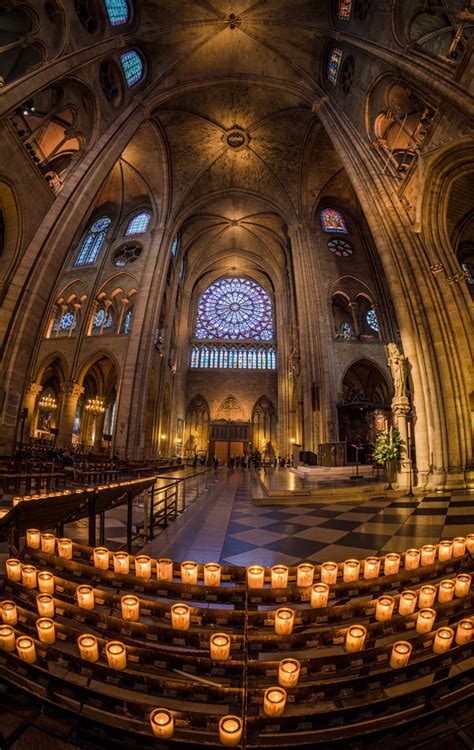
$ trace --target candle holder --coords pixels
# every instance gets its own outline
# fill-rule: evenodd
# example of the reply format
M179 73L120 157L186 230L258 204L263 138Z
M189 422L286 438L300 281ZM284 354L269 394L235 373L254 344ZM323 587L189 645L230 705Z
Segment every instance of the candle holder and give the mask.
M38 613L40 617L53 618L55 613L55 605L53 597L49 594L39 593L36 598Z
M264 588L264 582L265 570L262 566L254 565L247 568L247 583L248 587L253 589L258 588Z
M456 576L455 583L455 597L464 597L468 596L470 590L472 578L470 574L461 573Z
M76 594L77 598L78 606L83 609L90 610L94 609L95 604L95 600L94 591L93 587L88 585L79 585L76 589Z
M31 565L23 565L21 572L22 585L30 589L36 588L37 584L37 571L35 567Z
M286 706L287 694L284 688L278 687L270 687L265 690L264 697L264 705L263 703L264 712L267 716L276 717L283 715Z
M453 545L452 541L448 540L444 540L439 543L438 548L438 557L439 561L449 561L452 557L453 549Z
M380 565L380 559L375 557L371 556L365 559L364 568L364 579L367 580L379 577Z
M414 570L418 568L420 564L421 554L420 549L412 549L406 550L405 556L405 560L404 564L405 570Z
M121 670L125 669L127 665L126 650L124 644L118 641L112 641L107 643L105 648L108 665L111 668L117 670Z
M214 633L210 639L210 657L214 660L227 660L230 658L231 640L227 634L223 633Z
M437 590L435 586L431 585L423 585L419 591L418 602L418 608L431 608L435 602L436 598Z
M394 575L398 573L401 561L401 556L396 553L389 553L385 556L384 563L384 575Z
M139 600L136 596L132 595L126 595L121 598L121 603L122 619L129 621L139 621Z
M329 593L329 588L328 584L324 583L317 583L312 585L311 590L311 606L314 608L322 608L326 607L328 603Z
M436 556L436 545L424 545L421 549L421 566L430 566L435 564Z
M192 561L186 561L181 563L181 579L183 584L193 585L197 584L198 578L198 566L196 562Z
M183 603L176 603L171 606L171 620L172 628L178 630L189 630L190 624L191 610L189 606Z
M222 745L229 746L236 746L240 744L243 731L243 726L242 721L239 717L232 715L228 715L220 719L219 724L219 738Z
M33 641L30 637L25 636L21 636L16 639L16 647L19 658L23 661L29 663L34 663L36 660L36 652L35 645Z
M390 660L390 667L395 668L405 667L408 663L412 650L412 644L406 641L400 641L393 644Z
M395 599L393 597L384 595L377 599L375 615L375 619L380 622L390 620L392 617L395 603Z
M298 660L291 658L282 659L279 664L278 681L279 685L284 688L295 688L299 679L301 669L301 665Z
M446 627L441 627L436 632L433 644L433 652L439 654L444 653L448 651L451 645L454 638L454 632L452 628Z
M17 559L10 558L6 562L6 568L7 578L12 581L17 582L21 582L22 578L21 562Z
M360 570L360 562L355 559L349 559L344 562L343 571L343 582L355 582L359 580Z
M325 562L321 565L321 569L320 576L321 582L332 585L337 583L338 569L337 563L331 561L329 562Z
M1 608L2 622L12 626L17 624L18 620L18 614L16 605L13 601L7 600L3 600Z
M41 544L41 534L40 530L36 529L28 529L26 533L26 543L29 548L35 549L39 549Z
M55 550L55 538L54 534L50 533L41 533L41 548L42 552L49 554L54 554Z
M452 553L454 558L464 556L466 549L466 537L455 537L453 540L453 544Z
M135 575L140 578L144 578L148 579L151 578L151 570L152 562L150 556L141 555L136 557L135 558Z
M55 624L53 620L49 618L38 618L36 622L36 626L38 635L38 639L43 643L48 644L54 644L56 640L55 628Z
M110 554L109 550L105 547L94 547L93 557L94 567L98 569L107 570L109 569L110 561Z
M0 625L0 649L9 652L14 652L16 643L15 632L11 625Z
M314 565L307 563L301 563L297 568L297 576L296 585L299 587L307 587L312 586L314 579Z
M400 615L405 615L412 614L415 610L417 602L417 592L410 590L404 590L400 596L399 602L398 611Z
M416 632L421 634L430 632L432 630L436 617L436 613L434 609L428 608L424 608L419 611L417 616L416 625Z
M59 557L66 559L72 559L73 555L73 544L71 539L65 538L61 538L57 540L58 553Z
M174 719L173 715L169 710L162 708L157 708L152 711L149 716L151 728L154 736L163 739L167 739L172 737L174 733Z
M207 586L219 586L221 581L221 567L218 563L214 563L207 563L203 566L204 576L204 584Z
M474 626L472 620L467 619L463 619L458 623L456 631L455 640L456 645L463 645L470 642L472 638L473 634Z
M114 572L125 575L129 574L130 561L129 560L129 554L125 552L117 552L113 554L113 558Z
M271 587L279 589L282 588L287 588L288 584L288 573L289 575L288 567L283 565L274 565L271 569Z
M445 603L450 602L454 598L455 586L455 580L445 579L440 582L438 590L438 603Z
M156 573L157 571L157 580L166 581L173 581L173 561L168 558L161 558L157 560Z
M38 588L41 593L46 593L53 594L55 586L54 576L51 572L47 571L42 571L38 573L37 578Z
M365 627L361 625L354 625L349 627L346 633L345 645L346 651L351 652L361 651L364 647L365 641L367 635L367 631Z
M294 611L288 608L281 608L276 611L275 616L275 633L279 635L288 635L292 633L293 629L295 613Z
M93 635L87 634L83 634L78 637L77 642L81 658L84 660L92 662L97 662L99 658L99 654L98 639Z
M466 535L466 546L469 552L469 553L473 554L474 552L474 533L469 533L471 534Z

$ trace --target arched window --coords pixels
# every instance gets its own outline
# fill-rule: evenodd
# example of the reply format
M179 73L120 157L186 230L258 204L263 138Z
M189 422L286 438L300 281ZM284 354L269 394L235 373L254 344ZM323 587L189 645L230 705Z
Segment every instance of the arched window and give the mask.
M137 84L141 79L143 75L143 60L137 51L132 49L126 52L121 53L120 56L122 66L127 85L130 88Z
M191 368L195 368L199 367L200 352L200 348L198 346L194 346L192 349L191 358Z
M113 322L113 318L111 312L107 311L105 307L100 307L95 313L93 317L92 329L91 333L95 335L100 334L103 332L110 332Z
M208 347L203 347L201 350L200 363L200 367L208 368L209 366L209 358L210 356Z
M350 18L352 7L352 0L338 0L338 8L337 15L339 20L349 20Z
M342 49L338 48L333 48L329 54L327 66L327 77L330 82L335 86L338 78L339 70L342 58Z
M180 238L179 233L177 233L172 243L171 248L171 253L174 258L177 254L179 247L180 242Z
M210 351L209 366L211 368L217 368L218 366L218 359L219 353L217 347L211 347Z
M346 223L342 214L336 210L331 208L323 209L320 214L321 218L322 227L325 232L338 232L347 233Z
M229 368L234 368L234 369L238 367L238 351L235 347L231 347L229 350Z
M268 357L267 364L268 369L276 369L276 353L274 348L270 347L268 350L267 357Z
M130 332L131 327L133 318L133 310L129 309L126 313L122 321L120 332L122 334L129 334Z
M118 26L127 23L129 19L129 10L127 0L104 0L106 9L111 26Z
M151 214L147 212L140 212L133 217L129 222L125 233L127 236L141 234L146 232L148 228L151 217Z
M104 216L94 222L84 240L75 263L76 266L91 264L95 262L106 238L107 230L111 223L111 218Z
M348 321L342 323L341 329L341 333L343 337L347 339L354 338L354 335L355 336L353 327Z
M244 278L225 278L215 282L206 289L199 302L195 330L195 336L199 339L206 339L259 340L268 341L273 338L272 307L271 299L265 290L255 282Z
M52 327L52 332L57 335L68 335L76 329L77 323L75 315L70 311L66 311L56 317Z
M378 333L379 331L379 326L377 317L376 312L374 308L371 308L367 311L366 316L366 320L368 324L372 330Z
M254 348L250 348L247 353L247 365L248 369L256 369L257 365L257 353L255 349Z

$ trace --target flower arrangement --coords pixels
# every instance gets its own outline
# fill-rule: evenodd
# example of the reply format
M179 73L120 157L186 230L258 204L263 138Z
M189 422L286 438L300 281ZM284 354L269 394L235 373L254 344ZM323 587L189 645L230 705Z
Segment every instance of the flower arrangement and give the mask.
M392 427L388 430L384 430L376 439L374 454L374 462L380 465L385 465L400 458L402 447L402 442L400 434L397 428Z

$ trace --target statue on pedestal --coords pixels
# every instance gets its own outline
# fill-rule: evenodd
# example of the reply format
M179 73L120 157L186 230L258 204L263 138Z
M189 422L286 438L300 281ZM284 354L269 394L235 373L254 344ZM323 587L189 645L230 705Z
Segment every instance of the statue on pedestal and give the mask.
M389 366L391 371L392 377L394 384L394 400L403 399L407 398L406 384L407 370L407 361L404 355L399 350L395 343L389 343L386 348Z

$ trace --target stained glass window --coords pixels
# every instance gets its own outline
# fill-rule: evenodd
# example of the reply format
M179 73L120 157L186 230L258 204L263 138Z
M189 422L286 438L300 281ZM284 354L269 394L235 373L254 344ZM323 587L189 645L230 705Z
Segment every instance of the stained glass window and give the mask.
M133 312L132 310L128 310L125 315L122 322L121 326L121 330L120 333L123 334L129 334L130 332L132 321L133 316Z
M229 365L228 363L229 368L237 368L238 364L238 350L235 348L230 348L229 353Z
M112 316L110 312L106 312L105 308L101 308L94 314L93 323L93 328L100 329L103 323L103 330L111 327L113 321Z
M366 314L366 320L368 324L375 332L379 332L379 326L375 309L371 308Z
M55 332L60 331L73 330L76 328L77 322L72 312L67 311L55 320L52 329Z
M209 367L213 368L217 368L218 366L218 349L215 347L210 348Z
M353 248L351 244L347 240L339 238L335 238L328 241L328 248L331 252L337 256L342 257L350 257L353 253Z
M346 338L352 338L354 335L354 333L352 325L348 322L344 322L341 327L341 331L345 339Z
M143 233L147 231L151 216L149 212L140 212L133 217L130 221L128 225L125 233L127 236L139 234Z
M341 20L349 20L350 18L352 6L352 0L338 0L338 18Z
M336 210L331 208L327 208L322 210L320 215L323 229L326 232L340 232L347 233L346 223L342 214Z
M191 367L194 368L200 367L199 366L200 353L200 349L198 346L194 346L192 349L191 356Z
M272 311L271 299L261 286L249 279L241 278L225 278L214 283L206 289L199 302L196 322L195 335L197 339L224 339L243 340L247 339L260 340L271 340L273 336Z
M175 257L178 251L179 247L180 238L178 233L175 237L172 243L171 250L173 257Z
M327 69L327 77L330 82L334 85L336 85L338 77L339 70L342 58L342 49L338 48L333 48L330 53L328 58Z
M127 0L105 0L105 5L111 26L117 26L127 23L129 19L129 12Z
M90 264L95 262L106 237L107 230L111 223L111 218L104 216L93 223L88 233L83 241L77 258L75 264L76 266Z
M128 87L130 88L140 81L143 75L143 61L139 54L136 50L130 50L120 54L120 57L124 74Z
M239 349L223 344L219 344L210 348L205 345L194 344L191 349L190 368L235 369L252 369L271 370L276 369L276 354L274 348L263 345L257 350L253 347L243 347Z

